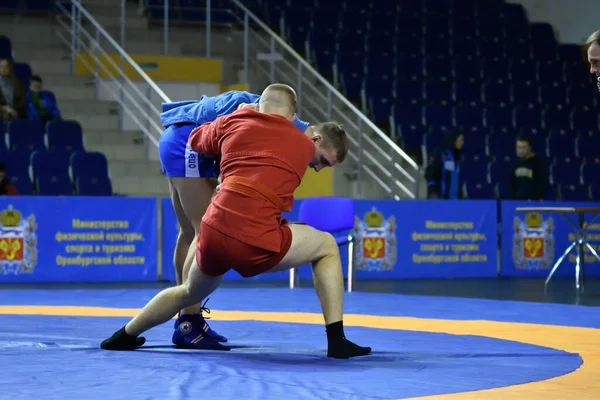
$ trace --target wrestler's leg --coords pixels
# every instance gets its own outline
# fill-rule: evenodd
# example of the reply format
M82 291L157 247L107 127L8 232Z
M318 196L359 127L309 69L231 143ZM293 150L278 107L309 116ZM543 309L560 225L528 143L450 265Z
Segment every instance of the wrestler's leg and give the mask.
M184 284L166 289L157 294L127 325L118 331L110 338L102 342L101 348L108 350L131 350L141 345L146 340L137 337L142 333L169 320L181 309L199 302L213 292L221 284L222 276L208 276L202 272L194 258L188 278Z
M315 289L320 301L325 321L328 341L328 356L336 358L347 358L369 354L372 348L358 346L345 338L342 319L343 315L343 303L344 287L341 261L338 246L335 239L331 234L323 232L306 225L291 224L289 226L292 232L292 243L290 249L280 263L271 271L275 272L295 268L311 262Z
M172 180L178 178L169 178L169 186L171 195L171 199L179 226L179 232L176 243L173 259L176 275L176 281L177 285L181 285L183 282L183 272L189 249L194 241L196 234L196 230L185 213L177 190L172 181Z
M199 232L201 220L209 205L217 184L217 178L172 178L171 181L177 191L180 201L182 211L189 223L194 228L194 236L190 242L191 244ZM183 282L185 282L191 266L190 254L195 254L195 247L187 245L185 255L182 250L182 270ZM182 314L196 314L200 312L200 305L198 304L181 311Z

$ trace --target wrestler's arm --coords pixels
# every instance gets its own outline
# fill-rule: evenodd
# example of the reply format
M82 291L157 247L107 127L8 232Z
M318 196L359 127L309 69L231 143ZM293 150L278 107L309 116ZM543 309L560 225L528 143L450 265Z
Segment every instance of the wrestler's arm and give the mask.
M221 127L223 119L228 116L222 116L211 122L207 122L196 128L191 133L189 143L192 150L209 157L215 157L221 154L220 141L223 135Z

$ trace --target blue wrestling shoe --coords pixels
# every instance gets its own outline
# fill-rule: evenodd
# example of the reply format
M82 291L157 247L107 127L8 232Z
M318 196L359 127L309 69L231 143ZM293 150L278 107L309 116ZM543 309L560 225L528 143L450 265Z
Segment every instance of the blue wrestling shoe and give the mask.
M203 316L201 311L211 312L205 306L206 302L202 305L200 314L190 314L180 315L175 322L175 331L172 337L172 343L181 348L196 349L230 350L229 348L220 344L220 342L227 342L227 338L218 334L210 328Z

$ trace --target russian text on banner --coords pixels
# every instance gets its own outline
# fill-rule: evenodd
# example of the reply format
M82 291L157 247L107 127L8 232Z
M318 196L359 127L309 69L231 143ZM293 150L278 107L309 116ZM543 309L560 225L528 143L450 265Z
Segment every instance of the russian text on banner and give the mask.
M156 280L157 268L156 199L151 198L99 197L36 197L3 197L0 201L0 282L67 282Z
M497 210L495 201L472 201L430 200L424 201L356 200L355 232L356 242L354 257L357 279L436 278L489 277L497 276Z
M575 239L575 228L559 213L526 213L516 212L516 207L590 207L590 203L580 202L551 202L501 201L501 275L516 277L547 277L555 263ZM576 250L574 249L565 259L554 275L556 277L575 277ZM585 249L584 258L584 276L600 276L600 265L589 249ZM594 223L588 227L588 240L590 244L596 251L600 253L600 219L596 219ZM568 217L577 224L577 213L567 213ZM592 212L586 215L586 220L590 221L593 217Z

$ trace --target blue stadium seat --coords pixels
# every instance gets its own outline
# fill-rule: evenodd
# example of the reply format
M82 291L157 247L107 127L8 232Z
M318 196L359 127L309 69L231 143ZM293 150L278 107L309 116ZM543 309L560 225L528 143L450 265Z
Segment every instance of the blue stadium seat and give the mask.
M576 142L577 154L580 157L588 159L593 159L598 156L600 147L600 135L598 131L589 131L581 133ZM598 176L600 177L600 173Z
M531 133L527 132L527 136L530 138L531 142L532 151L538 155L542 157L547 158L549 154L548 145L549 136L545 130L540 130L540 133Z
M53 0L24 0L24 6L25 10L32 12L48 12L52 11L55 1Z
M450 127L444 126L437 126L436 128L430 131L425 135L423 137L423 145L428 157L438 148L444 143L444 137L447 133Z
M423 81L424 73L423 63L420 58L416 59L404 58L400 58L397 63L397 76L396 76L398 83L416 82L420 83Z
M108 176L108 163L104 154L97 152L73 152L70 157L70 173L72 180L76 182L78 177L104 177Z
M400 2L391 2L387 0L369 0L369 5L370 3L371 8L374 12L378 12L395 13L399 10Z
M398 28L398 22L397 24L398 17L397 13L392 10L386 10L382 8L378 7L373 10L371 16L371 20L369 25L371 33L378 34L380 33L389 34L389 32L396 32ZM394 4L390 2L386 3L394 7ZM393 34L388 36L394 36Z
M548 138L548 153L550 156L573 157L575 156L575 138L573 134L569 131L562 129L556 128L558 129L550 129L550 135Z
M397 101L403 104L422 104L424 96L423 84L415 82L413 83L400 83L396 85L395 93Z
M511 85L511 90L512 100L513 104L518 105L535 104L539 104L539 99L538 86L532 82L519 82Z
M490 21L490 20L481 19L476 23L478 31L478 36L481 38L498 40L502 40L505 35L505 26L503 21L497 20Z
M565 87L560 83L556 82L552 84L544 84L539 87L539 96L542 103L548 106L556 107L558 106L565 107L567 104L566 91Z
M455 83L454 86L453 97L456 104L461 105L479 105L482 101L482 97L481 88L480 84L476 83Z
M478 38L477 40L479 57L484 60L498 58L506 58L506 45L501 39L496 37L497 38Z
M460 127L469 126L478 126L483 125L483 117L481 108L478 106L474 106L464 105L464 106L456 108L455 112L455 116L456 126Z
M588 158L582 168L582 174L583 182L587 184L595 183L597 187L600 183L597 178L600 176L600 157L596 149L596 156L592 158L592 157Z
M484 132L480 131L469 131L463 128L463 132L465 136L465 145L463 151L469 154L486 154L487 136Z
M543 115L544 127L549 128L571 129L571 117L570 110L565 107L560 106L549 106L544 109Z
M22 196L25 195L33 195L34 193L33 186L28 174L14 175L8 172L7 177L10 182L17 190L18 194Z
M597 88L587 84L581 85L572 85L567 88L567 93L568 103L573 106L575 105L586 106L594 107L596 104Z
M600 184L590 184L589 187L590 196L590 200L595 201L600 201Z
M455 18L454 22L456 27L456 22L462 22L461 26L462 25L469 21L472 24L473 19L476 17L477 10L476 6L477 2L475 1L468 0L464 1L456 1L454 4L454 14Z
M395 35L390 35L388 31L388 27L383 27L385 28L384 32L373 31L367 38L367 47L371 53L376 53L380 51L384 51L389 52L395 54L397 49L397 41Z
M13 120L8 125L9 147L11 150L26 151L32 152L32 151L45 148L43 129L40 121L28 120Z
M343 30L347 33L353 32L364 31L368 27L370 22L371 16L370 10L368 10L367 5L361 4L357 4L351 8L353 9L348 9L337 15L341 22L341 26Z
M79 177L76 182L76 194L84 196L109 196L113 194L112 190L112 186L111 182L109 178L105 176L106 177Z
M466 194L468 199L493 199L496 197L494 187L495 186L487 182L476 182L478 183L470 182L465 182L465 186Z
M353 69L347 68L341 73L340 78L341 83L343 87L345 96L352 101L358 102L359 98L360 100L361 92L364 87L364 73L362 68L358 67L359 68Z
M425 76L429 78L434 78L439 81L451 81L452 77L452 70L448 68L449 59L446 57L428 57L424 62Z
M581 64L584 60L584 57L581 46L574 44L561 44L558 49L560 61L566 64L570 64L577 63Z
M546 192L544 198L545 200L554 201L558 199L558 189L557 185L553 184L548 184Z
M515 42L510 42L510 46L507 41L505 55L506 59L515 60L522 60L530 64L533 57L532 52L532 46L530 42L526 41L517 41Z
M425 127L421 123L417 124L399 123L397 128L398 132L406 149L415 149L420 148L424 140L424 136L426 135Z
M52 121L47 124L48 146L50 150L60 150L69 152L83 150L83 136L81 127L79 123L75 121Z
M13 176L21 176L25 175L29 176L30 154L28 151L25 150L21 151L9 151L2 154L1 156L7 167L7 174Z
M496 57L490 58L484 60L481 67L482 72L482 76L487 80L492 81L502 81L507 82L509 75L509 71L507 62L503 58Z
M424 11L424 4L420 1L416 2L412 1L402 1L404 2L399 2L403 17L405 15L410 17L411 19L415 19L415 17L421 16Z
M542 110L536 107L532 104L528 104L527 106L516 108L514 116L515 127L522 129L525 133L533 129L539 129L543 126L542 123Z
M560 64L559 58L558 45L556 44L549 44L545 45L533 42L532 50L532 54L535 60L547 60L544 62L558 63Z
M0 35L0 58L5 58L11 60L12 60L12 48L10 39L8 37Z
M164 0L146 0L146 7L147 15L148 19L153 20L164 20ZM168 17L170 19L179 19L179 4L178 0L169 0ZM183 3L182 7L186 7L186 3ZM187 12L190 10L184 9L183 12Z
M527 26L529 29L529 25L526 13L524 7L520 4L505 3L504 10L503 19L508 25L507 33L512 30L518 26Z
M286 33L287 37L293 48L303 56L307 57L309 53L309 35L310 31L309 27L305 24L290 24L286 26Z
M503 159L499 159L489 164L489 176L491 184L504 183L508 183L510 180L511 169L512 167L510 163Z
M60 178L69 177L69 169L70 153L62 151L53 151L51 152L43 150L36 150L31 155L30 163L31 167L31 171L30 176L35 183L37 177L55 176Z
M384 50L379 51L370 51L366 60L366 68L367 72L371 78L375 79L382 75L395 76L397 72L396 59L395 55L390 51Z
M514 155L515 151L515 144L517 135L513 128L507 126L506 130L502 129L496 129L487 137L488 149L488 154L498 159L504 159L505 157Z
M478 57L478 49L477 42L474 36L461 36L455 35L454 39L451 45L452 50L452 54L457 62L462 59L473 59ZM478 75L479 73L479 65L478 68Z
M556 45L557 43L553 28L550 24L546 23L531 23L531 37L533 42L540 46L544 46Z
M451 49L448 45L447 41L447 37L437 34L439 35L428 35L423 37L421 41L422 50L422 54L429 55L434 55L434 54L438 57L447 59L450 57Z
M369 103L369 107L371 111L372 118L376 125L386 128L385 130L389 129L390 119L392 112L393 98L390 96L375 95L375 96L370 97Z
M455 57L460 57L452 61L452 66L454 79L456 83L479 83L481 79L481 70L479 66L475 61L475 56L469 56L455 55Z
M551 60L547 58L541 58L548 61L538 62L537 65L537 70L538 82L542 84L547 84L555 82L561 82L561 83L565 81L564 70L564 65L560 62L555 60ZM541 57L540 55L535 57Z
M487 107L492 106L506 107L511 103L511 99L510 86L505 82L499 83L501 82L491 81L485 84L482 91L483 95L483 100Z
M451 104L453 97L453 84L449 81L429 81L424 85L424 89L425 97L426 101L430 103L441 104Z
M510 182L507 180L501 180L503 181L498 181L496 184L496 188L497 194L499 199L505 200L509 200L510 198Z
M424 123L428 126L432 127L445 126L454 126L454 112L453 107L447 105L443 105L437 104L435 105L431 105L424 107L423 115Z
M334 66L337 43L335 36L320 36L314 31L310 31L309 38L310 48L313 53L313 58L315 61L318 70L325 75L331 75L333 71Z
M423 126L422 110L422 106L414 104L399 104L397 103L393 105L392 113L395 124L410 125L414 125Z
M598 112L595 108L585 105L573 109L571 115L572 125L575 130L581 132L587 132L592 131L599 132Z
M564 66L565 72L565 76L568 77L568 83L572 85L578 85L587 86L588 88L593 87L595 88L596 79L594 75L590 74L588 65L584 64L585 63L567 64L565 62Z
M464 156L461 162L461 172L462 180L466 181L475 182L488 182L488 161L480 154L473 152L467 152ZM464 150L468 148L466 144Z
M509 71L511 81L515 83L530 82L537 82L537 65L529 60L523 59L519 59L514 61L510 64Z
M22 81L25 87L28 88L32 74L32 72L31 67L26 63L16 62L13 64L14 72L15 74L18 79Z
M63 196L72 195L73 191L72 184L68 177L63 177L51 175L47 175L39 177L35 180L35 184L37 191L37 195L56 196Z
M484 111L485 119L485 126L490 127L498 126L502 127L509 126L513 126L513 111L512 107L497 105L499 106L493 107L487 107Z
M579 184L581 181L581 173L582 167L580 159L573 157L557 157L553 164L551 165L550 170L552 178L552 182L555 184Z
M581 184L564 184L559 187L561 198L561 200L566 201L590 201L589 190L589 186Z
M452 33L452 29L451 22L447 14L443 14L427 13L424 17L423 25L426 37L437 37L441 41L449 39ZM449 49L447 46L443 53L448 53Z
M386 97L393 96L395 97L395 84L394 80L392 76L388 74L373 74L369 73L366 78L364 86L367 97L376 96L382 96Z
M416 37L415 33L418 31L408 31L406 32L400 32L396 40L396 51L399 56L403 58L422 58L424 51L423 46L421 41L421 37ZM403 29L402 25L399 26Z

